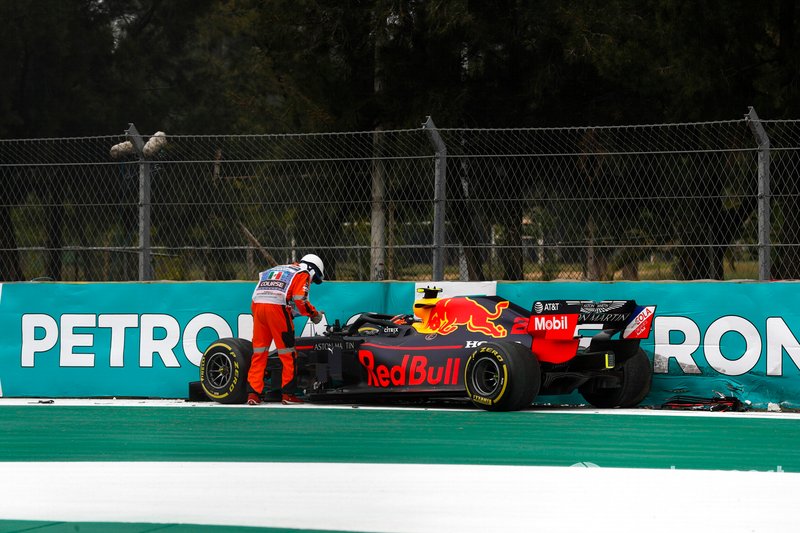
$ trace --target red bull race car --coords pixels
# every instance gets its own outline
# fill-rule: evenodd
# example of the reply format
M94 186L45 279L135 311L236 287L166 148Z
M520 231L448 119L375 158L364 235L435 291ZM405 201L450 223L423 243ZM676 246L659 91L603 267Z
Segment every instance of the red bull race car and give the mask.
M577 389L589 404L598 407L631 407L640 403L649 392L653 367L639 342L649 336L656 306L640 306L634 300L592 301L551 300L534 302L530 310L495 296L437 298L439 289L424 289L426 295L414 303L414 315L357 314L342 326L339 321L327 327L324 335L296 338L298 387L310 402L360 402L396 399L417 399L468 398L476 406L489 411L511 411L529 407L539 396L567 394ZM222 403L244 403L247 396L247 375L253 345L245 339L226 338L213 342L201 358L199 387L207 398ZM279 398L280 363L276 356L268 359L264 399Z

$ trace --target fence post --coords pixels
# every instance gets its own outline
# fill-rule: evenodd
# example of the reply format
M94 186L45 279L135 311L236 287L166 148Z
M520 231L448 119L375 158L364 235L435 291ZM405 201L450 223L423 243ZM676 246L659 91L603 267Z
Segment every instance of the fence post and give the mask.
M756 139L758 146L758 235L759 281L771 280L770 205L770 140L754 108L750 106L749 111L745 118Z
M433 244L433 268L432 281L440 281L444 279L445 227L446 189L447 149L431 117L429 115L422 127L427 130L434 146L436 155L435 166L434 199Z
M371 219L370 230L371 234L370 247L370 281L378 281L386 279L386 233L385 174L383 159L383 139L381 129L376 129L373 133L372 187L371 188Z
M130 123L126 133L135 148L139 162L139 281L147 281L152 280L153 276L151 258L150 233L150 164L146 159L143 152L144 143L134 124Z

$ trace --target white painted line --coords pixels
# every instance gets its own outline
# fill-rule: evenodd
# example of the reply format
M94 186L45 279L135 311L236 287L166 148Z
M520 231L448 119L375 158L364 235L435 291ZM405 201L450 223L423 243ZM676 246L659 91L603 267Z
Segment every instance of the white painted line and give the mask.
M70 406L149 407L208 408L239 409L293 409L374 410L407 411L468 412L479 414L484 412L472 408L389 406L358 404L327 404L313 403L285 406L277 402L264 403L258 406L238 405L224 405L213 402L190 402L180 399L132 399L98 398L93 399L79 398L16 398L0 397L0 409L4 406ZM585 406L557 407L547 406L532 408L519 413L542 414L604 415L617 416L677 416L700 417L731 417L777 419L793 419L800 420L800 412L777 412L757 411L735 412L719 412L639 408L631 409L600 409Z
M796 531L796 496L800 490L800 473L761 472L453 465L404 465L388 464L79 462L37 463L0 463L0 518L14 520L173 523L406 533L484 531L561 533L575 531L672 533L676 531L775 532Z

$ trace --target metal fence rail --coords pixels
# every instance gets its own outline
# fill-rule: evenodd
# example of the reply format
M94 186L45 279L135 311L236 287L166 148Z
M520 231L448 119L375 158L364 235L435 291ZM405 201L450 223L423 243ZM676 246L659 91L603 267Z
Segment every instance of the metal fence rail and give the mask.
M3 280L214 280L249 279L271 263L291 261L312 250L323 258L332 278L343 280L398 279L610 280L615 279L745 279L800 278L800 220L796 216L800 192L800 121L761 121L753 110L742 119L718 122L611 127L508 129L437 129L430 118L420 129L326 134L203 136L168 135L166 144L153 152L142 149L149 136L141 137L132 125L125 135L58 139L0 140L0 267ZM110 147L131 140L128 153L111 158Z

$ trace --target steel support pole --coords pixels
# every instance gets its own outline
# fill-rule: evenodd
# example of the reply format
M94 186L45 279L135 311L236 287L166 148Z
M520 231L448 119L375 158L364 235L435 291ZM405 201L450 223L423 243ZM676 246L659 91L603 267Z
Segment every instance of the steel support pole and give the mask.
M145 158L143 152L144 143L134 124L130 123L126 133L136 150L139 162L139 277L139 281L149 281L153 279L150 238L150 209L151 205L150 192L150 164Z
M386 259L386 207L385 198L386 186L385 182L386 176L383 159L383 133L377 129L373 134L372 186L371 191L371 221L370 230L371 234L370 247L370 281L380 281L386 279L387 270Z
M447 149L430 115L422 127L427 130L435 149L435 165L433 235L433 268L432 281L439 281L444 280L445 237L446 181L447 159Z
M745 118L756 139L758 147L758 244L759 270L759 281L771 280L771 251L770 232L771 228L770 215L770 201L771 197L770 188L770 140L754 108L751 106Z

